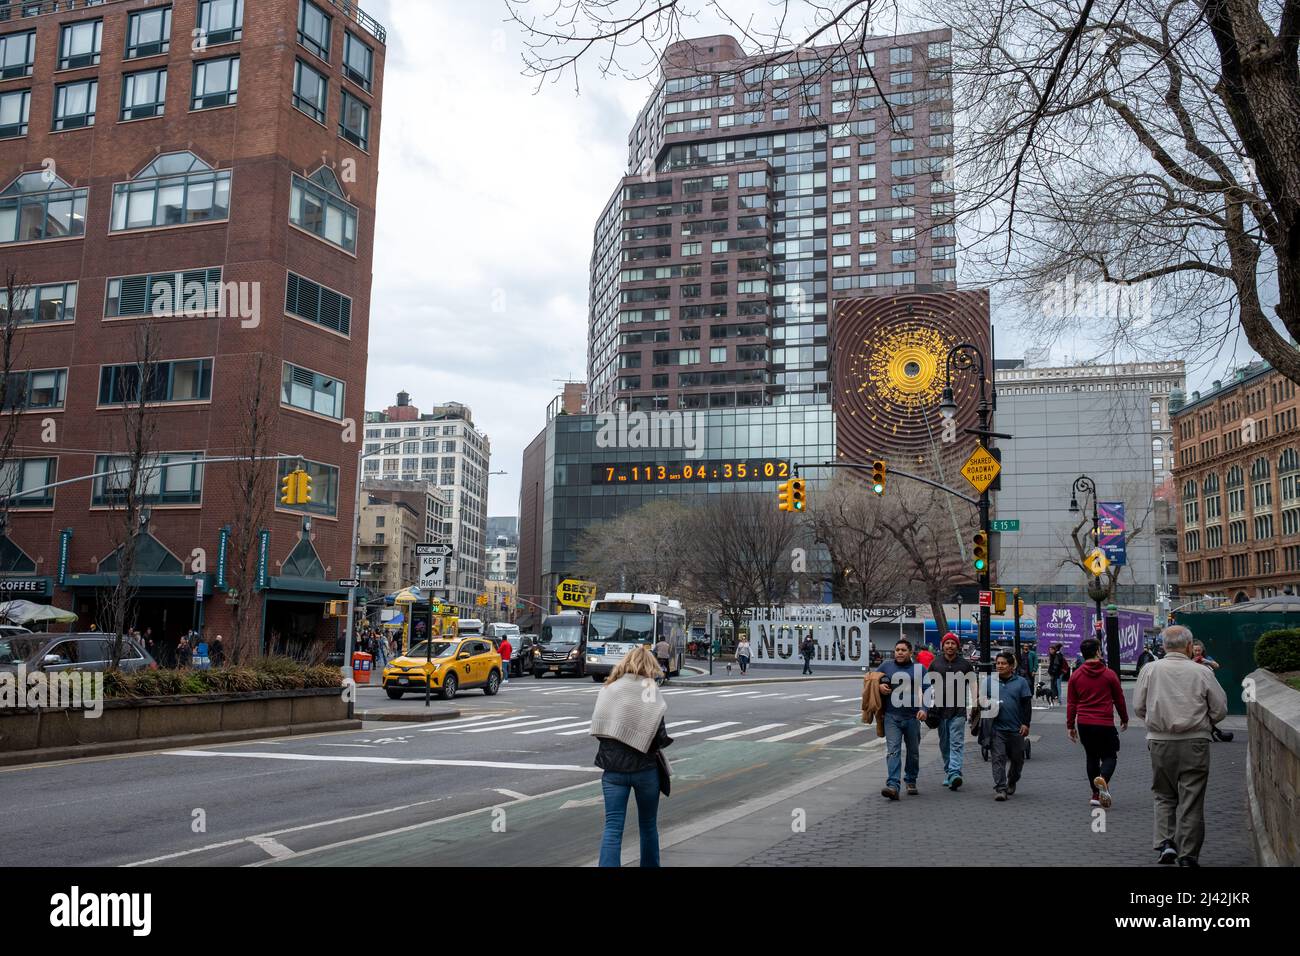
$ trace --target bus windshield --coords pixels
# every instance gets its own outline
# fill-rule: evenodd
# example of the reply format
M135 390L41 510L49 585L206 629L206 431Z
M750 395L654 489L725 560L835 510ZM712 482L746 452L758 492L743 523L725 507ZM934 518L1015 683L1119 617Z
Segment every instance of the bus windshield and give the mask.
M654 640L654 621L651 613L629 613L595 610L590 615L590 635L592 640L625 643L652 644Z

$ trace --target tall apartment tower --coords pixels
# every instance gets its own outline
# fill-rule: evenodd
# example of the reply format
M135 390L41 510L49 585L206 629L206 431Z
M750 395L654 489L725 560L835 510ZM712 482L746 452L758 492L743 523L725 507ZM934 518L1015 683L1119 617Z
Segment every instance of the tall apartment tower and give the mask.
M929 292L956 288L951 162L952 134L950 31L939 30L902 36L869 38L850 52L842 46L799 49L782 56L748 57L733 37L717 36L679 42L664 51L659 82L629 136L629 167L596 224L590 273L588 411L715 408L828 403L830 330L836 300L883 287Z
M350 550L365 380L385 30L352 3L341 0L45 0L0 4L0 256L9 284L0 307L16 313L20 388L10 398L24 410L10 460L3 463L8 518L0 544L7 586L76 610L88 627L117 576L124 477L111 476L44 489L50 483L115 470L128 450L123 411L144 394L151 424L136 574L139 624L170 644L198 618L208 635L229 631L236 606L250 607L265 648L296 653L336 635L338 623L323 616L323 602L344 597L336 579L351 577ZM297 463L272 461L250 496L232 464L197 460L250 454L246 428L256 396L266 418L263 453L300 457L314 483L309 505L281 506L278 478ZM249 577L234 569L251 552ZM265 511L248 520L253 500Z

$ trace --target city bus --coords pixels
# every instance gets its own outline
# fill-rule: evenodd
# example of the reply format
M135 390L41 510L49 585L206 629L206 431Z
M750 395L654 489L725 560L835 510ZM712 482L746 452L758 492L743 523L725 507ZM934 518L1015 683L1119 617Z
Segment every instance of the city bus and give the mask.
M597 682L602 682L632 647L638 644L645 645L653 654L654 646L660 639L666 639L672 649L668 670L670 677L680 673L686 649L686 617L680 601L666 599L657 594L607 593L604 598L592 601L587 620L586 672Z

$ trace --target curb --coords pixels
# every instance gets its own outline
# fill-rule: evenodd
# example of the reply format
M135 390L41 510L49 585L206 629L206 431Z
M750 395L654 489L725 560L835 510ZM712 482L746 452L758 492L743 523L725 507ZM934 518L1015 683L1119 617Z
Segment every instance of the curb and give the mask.
M354 716L356 720L369 721L417 722L424 723L434 721L459 719L463 713L458 710L450 710L431 713L406 711L402 712L392 711L354 711Z

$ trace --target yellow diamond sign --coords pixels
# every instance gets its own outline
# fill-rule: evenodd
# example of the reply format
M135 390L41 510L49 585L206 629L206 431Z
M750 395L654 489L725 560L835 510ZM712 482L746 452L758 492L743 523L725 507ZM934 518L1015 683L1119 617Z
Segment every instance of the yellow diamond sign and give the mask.
M1095 549L1086 556L1084 563L1086 568L1095 576L1100 576L1109 568L1110 561L1101 549Z
M961 473L975 489L978 493L983 493L990 486L1001 470L1000 464L984 446L978 446L962 467Z

